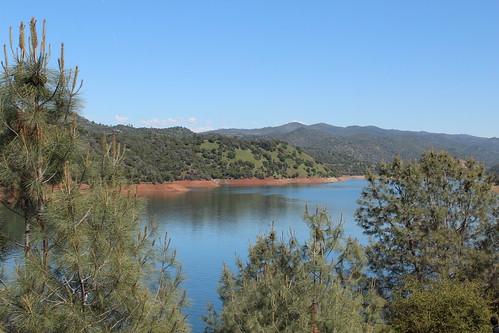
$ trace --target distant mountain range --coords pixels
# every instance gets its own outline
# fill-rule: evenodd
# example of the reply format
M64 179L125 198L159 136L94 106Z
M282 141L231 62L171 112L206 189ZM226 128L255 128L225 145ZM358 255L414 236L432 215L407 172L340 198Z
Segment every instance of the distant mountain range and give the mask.
M363 173L367 167L382 161L389 161L398 155L404 159L416 159L426 150L445 150L459 158L473 158L482 162L489 168L499 164L499 138L486 138L467 135L452 135L448 134L384 129L372 126L356 126L342 127L321 123L310 125L305 125L297 122L293 122L281 126L252 129L221 129L204 133L210 136L214 134L253 140L258 139L274 139L283 141L301 148L319 161L324 163L338 174L356 174Z

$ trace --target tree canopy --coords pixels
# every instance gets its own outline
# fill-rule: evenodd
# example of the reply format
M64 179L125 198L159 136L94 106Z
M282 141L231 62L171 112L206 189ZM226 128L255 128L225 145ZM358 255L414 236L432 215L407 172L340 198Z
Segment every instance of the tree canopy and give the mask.
M372 172L367 175L368 184L362 193L356 214L358 222L372 239L367 249L370 267L387 295L394 287L400 286L406 277L413 277L420 281L430 280L440 277L447 277L465 279L480 279L489 289L497 292L498 232L498 197L491 189L491 182L482 165L472 160L464 161L456 159L444 152L426 152L419 160L405 162L397 158L393 162L381 164L376 173Z

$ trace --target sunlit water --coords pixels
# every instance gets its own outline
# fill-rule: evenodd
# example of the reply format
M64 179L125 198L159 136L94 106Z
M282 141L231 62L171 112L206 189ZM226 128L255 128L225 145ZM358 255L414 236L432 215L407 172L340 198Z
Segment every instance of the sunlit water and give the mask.
M258 234L267 232L273 222L277 232L287 235L292 229L298 238L305 239L308 235L308 231L302 218L306 204L311 209L318 207L326 208L335 219L343 218L345 233L364 241L364 236L354 220L353 215L360 192L366 182L356 180L339 183L305 186L234 188L222 188L215 190L194 191L167 198L151 198L147 201L146 208L147 213L154 216L160 225L161 231L167 231L172 240L172 245L176 250L186 276L185 285L191 305L187 312L194 333L202 332L204 327L201 317L206 313L206 305L211 302L218 306L217 286L221 273L223 262L233 266L236 256L245 258L249 244L253 242Z
M346 182L316 185L302 185L275 187L257 187L245 188L225 187L212 190L193 191L172 195L152 197L147 198L145 204L145 215L152 217L158 225L160 234L167 232L172 241L171 246L176 250L185 278L183 286L186 290L191 305L185 311L194 333L202 333L205 327L201 317L206 314L207 304L211 303L220 308L217 292L217 287L224 262L233 268L236 255L245 260L248 247L255 240L257 235L268 231L272 223L279 234L288 235L291 229L300 240L308 237L308 231L302 218L307 204L310 210L317 207L326 208L335 220L343 219L346 235L354 237L364 242L365 238L354 220L353 214L356 208L356 202L365 182L360 180L351 180ZM6 271L13 270L15 259L19 254L14 243L22 241L22 223L13 223L13 215L3 210L0 219L3 240L0 254Z

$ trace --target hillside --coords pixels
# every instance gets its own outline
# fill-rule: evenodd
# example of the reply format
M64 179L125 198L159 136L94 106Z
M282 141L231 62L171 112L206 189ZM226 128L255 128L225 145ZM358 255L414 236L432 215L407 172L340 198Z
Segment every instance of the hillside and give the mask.
M398 155L405 159L413 159L419 157L427 149L446 150L455 156L461 158L472 157L483 162L488 168L499 163L499 138L484 138L467 135L454 135L422 132L387 130L372 126L360 126L340 127L322 123L311 125L304 125L296 122L274 127L269 127L258 129L223 129L210 132L216 134L253 140L257 138L278 139L304 149L308 153L319 161L324 163L339 174L354 174L363 173L367 167L381 161L387 161Z
M90 145L92 151L96 152L100 150L100 142L103 135L115 134L118 141L126 147L125 163L127 175L135 182L161 182L184 179L203 179L265 177L283 178L288 177L332 176L330 169L324 165L315 161L311 156L289 144L272 139L266 140L245 140L230 138L214 134L206 135L199 135L185 128L176 127L165 129L141 128L135 128L128 126L108 126L97 124L80 117L78 121L81 138Z

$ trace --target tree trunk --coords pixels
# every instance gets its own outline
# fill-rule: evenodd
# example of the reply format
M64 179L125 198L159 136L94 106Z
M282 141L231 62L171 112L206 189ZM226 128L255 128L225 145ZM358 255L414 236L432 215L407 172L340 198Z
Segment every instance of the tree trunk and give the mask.
M29 218L25 218L25 222L24 241L24 248L25 256L26 258L29 254L30 250L30 244L31 226L31 222Z
M42 245L43 249L43 264L44 268L47 268L48 266L48 237L46 229L45 221L41 221L41 232L43 236L43 241Z
M315 302L313 302L311 308L311 317L312 333L320 333L320 332L317 326L317 318L318 304Z

